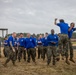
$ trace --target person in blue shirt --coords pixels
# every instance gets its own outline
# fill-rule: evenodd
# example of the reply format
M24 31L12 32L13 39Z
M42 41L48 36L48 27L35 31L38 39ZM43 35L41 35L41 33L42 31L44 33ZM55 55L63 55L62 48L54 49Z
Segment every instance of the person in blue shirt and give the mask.
M40 59L40 57L43 58L43 41L42 43L43 39L42 35L39 35L37 42L38 52L38 59Z
M28 56L27 62L30 63L30 57L31 57L33 62L36 64L35 58L36 56L35 57L36 51L36 42L33 37L32 37L30 33L27 33L27 38L25 40L25 51L27 48L27 52Z
M69 39L69 43L70 53L70 62L71 60L74 64L75 62L73 59L74 54L73 53L73 49L71 41L72 35L73 33L76 29L76 28L73 27L75 27L75 23L72 22L70 25L68 32Z
M5 37L4 42L4 47L3 52L5 57L9 56L8 55L8 50L9 48L8 43L8 39L9 38Z
M63 54L66 58L66 62L69 66L70 64L68 58L68 39L69 41L68 36L68 31L69 27L67 23L65 23L63 19L58 20L61 22L57 23L57 19L56 18L54 24L60 27L61 35L60 34L61 43L63 47L63 50L62 50L64 54Z
M37 45L37 39L35 35L33 33L32 37L35 41L36 43L36 47ZM36 56L36 51L35 53L35 58Z
M24 61L26 61L26 56L25 43L25 39L23 33L20 33L20 35L18 41L18 47L19 45L18 54L18 59L20 63L20 61L22 57L22 53L23 55Z
M16 33L14 31L12 35L8 37L8 41L9 51L8 56L6 60L5 64L2 64L6 67L8 62L9 62L11 59L13 64L15 67L16 55L14 45L14 41L16 37Z
M53 65L57 64L56 63L55 58L56 60L56 51L58 44L58 37L55 33L54 35L54 29L51 30L51 34L49 34L47 38L48 44L47 57L47 65L49 65L51 61L51 56L53 56Z
M43 42L42 40L43 44L43 60L45 60L45 54L47 54L48 45L47 36L48 38L48 33L45 33L45 36L43 38Z
M9 38L5 37L4 44L4 46L8 46L8 39Z
M18 57L18 42L17 37L16 39L15 37L14 46L16 53L16 61Z

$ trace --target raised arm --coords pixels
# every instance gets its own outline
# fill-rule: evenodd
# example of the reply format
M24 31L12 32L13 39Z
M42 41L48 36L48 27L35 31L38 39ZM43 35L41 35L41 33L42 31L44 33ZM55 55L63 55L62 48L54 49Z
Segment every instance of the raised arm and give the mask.
M55 18L54 24L57 25L57 18Z
M75 23L72 22L70 25L70 26L68 30L69 31L73 30L72 29L72 27L74 32L76 29L75 27L74 29Z
M67 30L70 31L71 31L73 27L72 26Z

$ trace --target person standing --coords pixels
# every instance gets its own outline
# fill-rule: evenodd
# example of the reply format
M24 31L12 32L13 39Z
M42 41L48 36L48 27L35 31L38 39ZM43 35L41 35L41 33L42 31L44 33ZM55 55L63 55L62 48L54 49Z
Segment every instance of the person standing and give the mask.
M19 48L18 51L18 57L19 63L23 55L24 61L26 61L26 53L25 46L24 42L25 44L25 39L23 33L20 33L20 35L18 41Z
M45 60L45 56L47 53L48 45L47 36L48 38L48 33L45 33L45 37L43 37L43 42L42 40L43 44L43 60Z
M18 42L17 38L15 38L14 45L14 46L16 53L16 60L18 57Z
M40 59L40 57L43 58L42 53L43 49L43 45L42 41L43 41L42 35L39 35L39 37L37 41L38 53L38 59Z
M69 43L70 53L70 62L71 60L74 64L75 62L73 59L74 56L73 51L73 47L71 41L72 35L73 33L76 29L76 28L73 27L75 27L75 23L72 22L70 25L68 32L69 39Z
M35 35L33 33L32 37L35 41L36 43L36 47L37 45L37 39ZM35 58L37 56L36 52L37 48L35 50Z
M27 48L28 59L27 57L27 62L30 63L30 57L31 57L33 62L36 64L35 58L36 56L36 42L33 37L32 37L30 33L27 33L27 38L25 40L25 45L26 43L25 47L25 51Z
M56 51L58 44L58 37L55 33L54 35L54 29L51 30L51 34L49 34L47 38L48 44L47 57L47 65L49 65L51 61L51 57L53 56L53 65L57 64L56 63Z
M8 45L8 38L6 36L4 42L4 47L3 52L5 57L9 56L8 55L9 46Z

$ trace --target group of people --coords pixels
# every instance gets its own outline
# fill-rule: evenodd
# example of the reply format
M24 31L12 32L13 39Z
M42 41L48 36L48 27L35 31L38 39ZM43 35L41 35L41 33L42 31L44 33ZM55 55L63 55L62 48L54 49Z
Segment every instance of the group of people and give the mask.
M74 54L73 53L73 49L71 41L72 35L73 33L76 29L74 26L75 26L75 23L72 22L70 25L70 26L66 23L65 23L63 19L60 19L58 24L57 22L57 20L56 18L54 24L60 27L60 29L61 33L57 34L56 35L54 29L51 29L51 33L50 34L46 33L45 34L44 36L40 35L39 36L38 38L37 38L33 36L32 37L30 33L27 33L27 37L24 37L23 33L19 33L21 34L17 37L16 38L16 33L14 32L13 31L12 35L7 38L8 37L5 37L4 46L4 54L7 59L6 60L4 64L2 65L7 66L7 64L11 59L14 66L16 65L15 62L17 59L20 62L22 58L29 63L30 63L30 59L32 58L32 60L36 65L36 57L38 57L38 59L43 59L44 62L45 58L47 59L47 65L49 65L51 61L52 58L52 64L55 65L58 60L59 62L60 58L60 54L62 58L63 61L65 57L66 59L65 63L66 62L69 66L70 64L69 60L73 62L74 64L75 62L73 58ZM70 51L70 58L68 58L69 54Z

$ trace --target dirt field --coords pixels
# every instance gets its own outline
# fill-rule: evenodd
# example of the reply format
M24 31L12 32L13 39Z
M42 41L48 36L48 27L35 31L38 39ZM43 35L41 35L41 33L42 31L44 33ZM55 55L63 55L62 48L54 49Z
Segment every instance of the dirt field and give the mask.
M28 63L23 60L19 63L20 62L16 61L17 66L15 68L10 61L8 64L8 67L5 67L1 65L5 62L6 57L5 59L2 55L2 58L0 58L0 75L76 75L76 63L73 63L71 62L70 61L70 65L68 65L64 62L66 61L59 60L61 61L59 63L58 61L54 67L51 63L49 67L46 65L46 60L44 61L41 59L36 59L37 65L33 65L35 64L31 61L31 63ZM76 51L74 51L74 56L75 54L74 58L75 62L76 62Z

